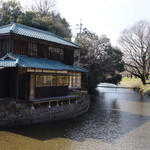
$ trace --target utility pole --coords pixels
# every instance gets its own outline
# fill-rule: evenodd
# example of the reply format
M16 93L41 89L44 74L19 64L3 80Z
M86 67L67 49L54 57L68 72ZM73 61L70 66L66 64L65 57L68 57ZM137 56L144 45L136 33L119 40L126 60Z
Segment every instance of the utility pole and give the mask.
M77 36L78 34L80 38L81 36L83 23L82 25L81 20L80 18L80 23L75 25L78 27L75 29L79 29L80 30L79 35L77 32Z
M81 20L80 18L80 23L75 25L78 27L75 29L79 29L79 33L77 33L77 37L81 38L82 30L83 23L82 25ZM78 60L77 61L77 65L80 66L80 50L79 48L77 52L78 54L77 53Z

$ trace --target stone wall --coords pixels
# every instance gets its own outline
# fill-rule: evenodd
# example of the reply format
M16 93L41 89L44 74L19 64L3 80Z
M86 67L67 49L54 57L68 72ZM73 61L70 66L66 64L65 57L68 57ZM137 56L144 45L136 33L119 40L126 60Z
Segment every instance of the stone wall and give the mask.
M150 97L150 91L145 91L141 88L137 87L134 87L133 90L137 92L138 92L143 95L148 96Z
M48 108L48 104L47 103L40 105L35 106L35 108L36 109L32 110L29 104L23 103L17 103L13 101L0 101L0 126L22 125L27 124L33 124L45 122L51 122L61 120L70 119L68 118L73 118L81 114L82 114L88 110L90 103L90 99L88 95L85 95L81 100L75 101L71 101L71 104L65 103L64 104L60 103L59 106L55 105L51 106L51 108Z
M145 94L145 95L150 97L150 91L146 91Z

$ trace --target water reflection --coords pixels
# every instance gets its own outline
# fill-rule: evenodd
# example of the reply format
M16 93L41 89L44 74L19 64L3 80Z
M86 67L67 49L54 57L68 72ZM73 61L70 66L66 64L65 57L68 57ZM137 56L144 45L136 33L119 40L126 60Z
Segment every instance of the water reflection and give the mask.
M56 141L59 142L60 138L70 139L71 140L81 142L85 141L87 139L92 139L101 140L107 142L113 142L120 137L124 135L130 131L138 127L144 123L150 120L150 113L148 109L145 104L145 102L150 102L150 99L142 96L135 92L125 89L103 88L97 88L100 94L91 99L91 105L89 111L85 114L79 117L73 119L60 122L50 123L35 125L15 127L3 128L2 131L7 131L28 137L40 140L40 141L51 140L57 138ZM136 113L131 113L133 106L130 104L134 104L135 108L134 108ZM147 110L149 115L143 115L143 110ZM136 106L137 103L141 105Z

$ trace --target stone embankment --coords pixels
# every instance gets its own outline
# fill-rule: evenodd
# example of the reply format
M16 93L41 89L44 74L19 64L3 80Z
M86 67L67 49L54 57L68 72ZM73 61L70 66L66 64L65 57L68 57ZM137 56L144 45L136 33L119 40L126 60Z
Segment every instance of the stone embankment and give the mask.
M133 78L135 77L130 78L124 77L120 83L121 86L128 87L132 87L134 91L136 91L142 94L142 95L149 96L150 96L150 79L146 81L148 83L146 84L144 86L139 78Z
M141 94L146 96L150 96L150 91L145 91L141 88L137 87L133 87L133 90L140 93Z
M145 94L146 96L150 96L150 91L146 91Z
M29 124L33 124L45 122L51 122L68 119L73 118L80 115L84 113L88 110L90 103L90 99L88 95L85 95L81 100L77 101L72 101L71 104L66 103L64 104L61 103L59 106L54 105L49 108L48 105L48 104L37 105L33 111L28 103L17 103L13 101L0 101L0 126L22 125Z

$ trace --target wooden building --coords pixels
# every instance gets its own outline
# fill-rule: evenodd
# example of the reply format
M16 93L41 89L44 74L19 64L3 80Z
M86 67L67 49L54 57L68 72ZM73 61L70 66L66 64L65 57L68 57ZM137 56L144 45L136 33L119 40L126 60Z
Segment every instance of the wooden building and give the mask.
M70 98L74 96L68 95L70 89L81 89L82 77L82 73L88 71L85 69L74 65L74 51L79 48L79 46L56 35L52 33L41 30L23 25L15 23L11 23L11 24L0 27L0 98L6 98L15 99L16 101L23 100L34 101L50 100L55 97L64 98Z

